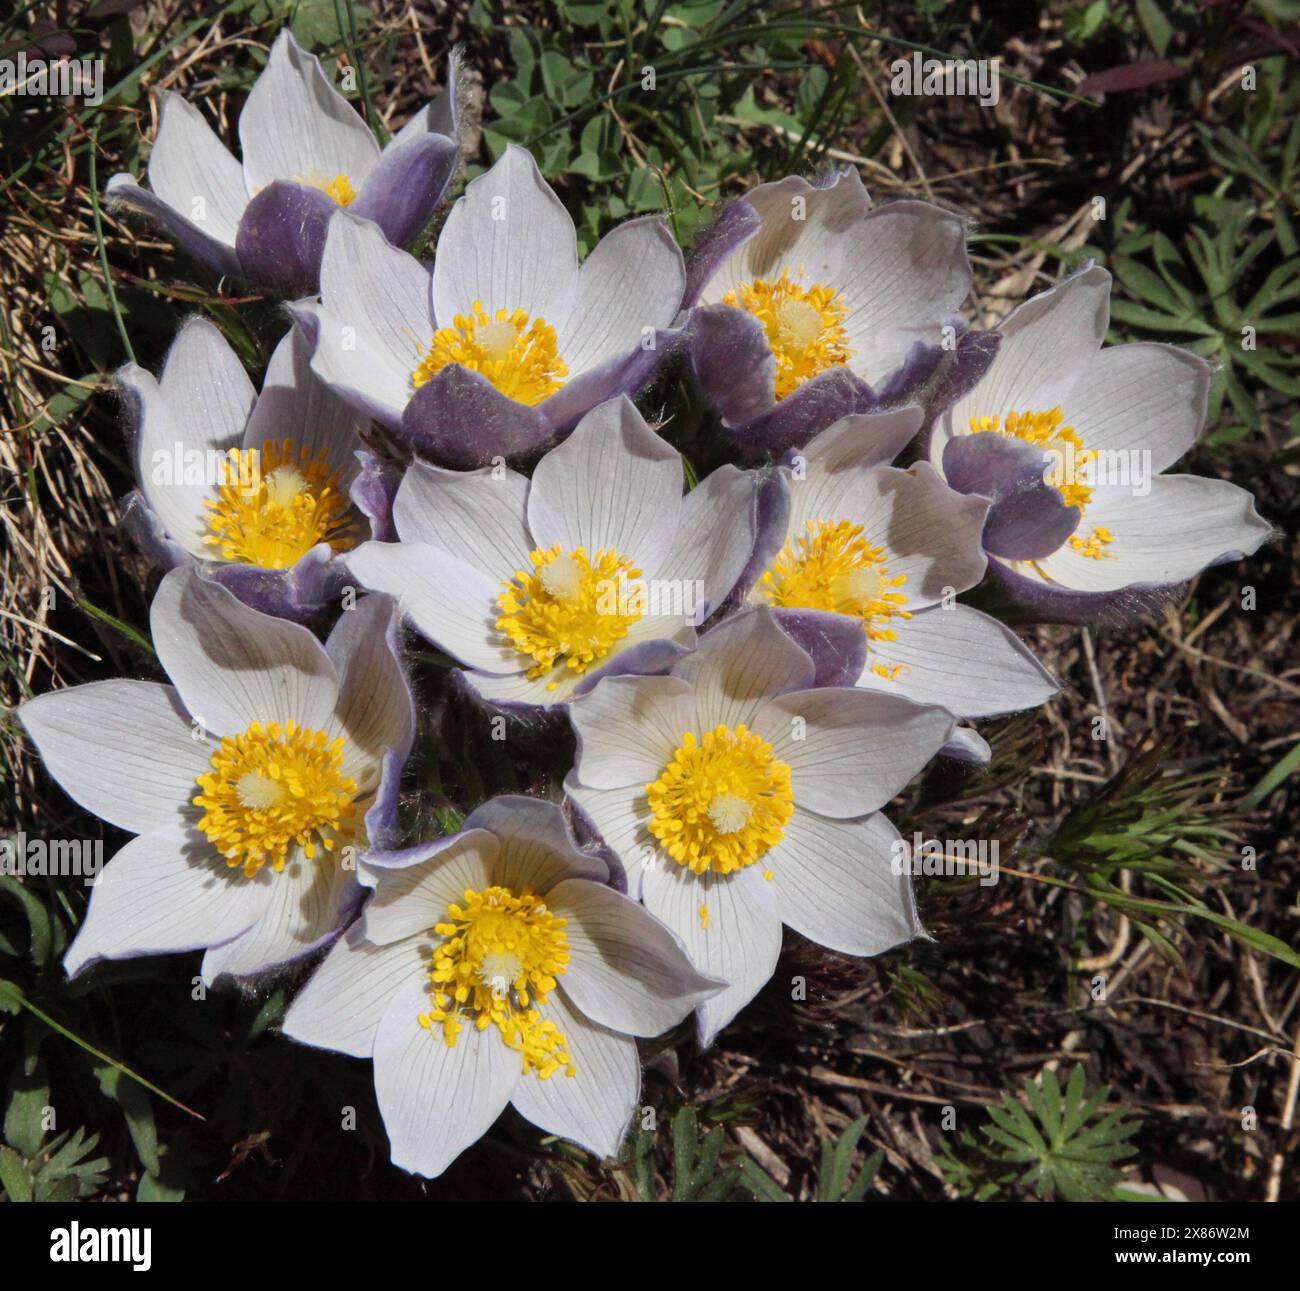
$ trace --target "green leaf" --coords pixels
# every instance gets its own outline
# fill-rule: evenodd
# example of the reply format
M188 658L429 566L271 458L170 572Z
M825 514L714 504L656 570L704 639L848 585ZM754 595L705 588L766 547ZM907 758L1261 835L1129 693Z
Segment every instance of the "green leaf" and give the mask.
M29 1017L23 1028L23 1042L21 1058L11 1078L3 1125L4 1139L14 1148L28 1158L35 1157L40 1151L46 1132L44 1123L47 1109L50 1105L50 1091L45 1067L39 1051L49 1031L35 1019Z
M25 1163L20 1155L9 1147L0 1146L0 1184L10 1202L31 1202L33 1198L32 1182Z
M140 1160L148 1173L156 1175L160 1167L157 1133L151 1102L145 1088L119 1068L102 1064L94 1070L103 1093L120 1106L126 1119L129 1132Z

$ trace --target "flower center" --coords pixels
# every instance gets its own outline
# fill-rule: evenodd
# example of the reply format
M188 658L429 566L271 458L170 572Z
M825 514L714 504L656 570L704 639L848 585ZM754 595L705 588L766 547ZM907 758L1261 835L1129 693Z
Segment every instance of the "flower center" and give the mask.
M564 1034L540 1013L559 976L566 972L570 956L565 919L553 914L527 886L518 896L506 887L492 886L480 891L466 889L461 904L449 904L447 920L435 925L434 932L445 940L433 950L430 979L433 1008L419 1017L420 1025L432 1031L436 1023L446 1043L453 1047L467 1020L480 1031L495 1025L506 1045L520 1054L525 1075L535 1072L543 1080L562 1068L569 1077L575 1074Z
M890 576L884 560L884 550L865 541L863 527L847 521L809 520L804 535L789 538L761 581L763 593L771 605L786 608L804 608L840 613L860 620L870 640L896 640L896 630L887 625L894 616L910 620L911 614L903 608L907 597L895 590L907 581L905 575Z
M848 348L843 322L846 312L842 295L833 288L815 284L806 288L791 280L788 267L778 280L757 279L723 296L723 303L750 312L761 322L776 360L776 399L783 399L804 382L830 368L845 364L854 352Z
M779 843L793 811L790 765L772 757L772 747L742 724L733 728L721 724L699 739L689 731L658 779L645 787L652 815L647 827L673 858L699 875L710 869L723 875L750 865Z
M289 568L320 542L327 542L336 553L354 547L358 537L349 505L323 454L316 455L305 445L295 453L291 440L266 441L261 449L230 449L217 499L204 502L210 512L205 543L219 548L223 560L273 569Z
M569 370L558 354L555 329L540 317L532 318L524 311L499 309L490 318L480 301L475 301L471 315L456 315L453 326L436 330L429 351L412 374L413 385L418 388L448 365L456 364L483 374L504 396L533 407L563 387Z
M581 546L566 554L559 544L547 551L535 550L531 553L532 572L517 570L513 580L505 583L497 604L502 612L495 625L521 654L535 661L527 676L537 679L561 663L580 676L626 636L632 624L641 617L630 584L641 575L630 558L611 549L597 551L592 561Z
M1045 458L1051 462L1051 469L1045 475L1046 481L1059 491L1066 505L1079 507L1081 514L1091 499L1094 491L1089 482L1097 452L1086 448L1073 426L1063 425L1064 415L1060 406L1044 411L1008 412L1004 425L999 415L972 417L970 421L970 433L992 431L1007 437L1014 437L1043 449Z
M276 873L285 868L289 846L297 842L308 859L316 858L318 846L330 853L357 833L354 798L359 789L355 780L342 774L344 739L330 740L324 731L305 729L291 720L285 724L253 722L244 733L224 739L211 760L212 771L196 778L200 792L191 800L206 812L197 825L232 867L251 877L269 860Z

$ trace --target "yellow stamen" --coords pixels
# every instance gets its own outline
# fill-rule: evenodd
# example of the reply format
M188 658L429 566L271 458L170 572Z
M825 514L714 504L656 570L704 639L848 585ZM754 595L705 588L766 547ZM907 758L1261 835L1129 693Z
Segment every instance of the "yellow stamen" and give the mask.
M467 1021L481 1031L495 1025L506 1045L520 1054L524 1072L546 1079L562 1068L569 1077L575 1074L565 1035L540 1012L569 964L570 948L564 929L567 921L549 911L541 899L526 885L518 896L506 887L492 886L479 891L468 889L463 892L463 904L450 903L447 920L434 926L434 932L445 940L433 951L429 977L433 1008L419 1016L419 1024L453 1046Z
M291 440L266 441L261 449L229 449L225 480L216 499L204 502L210 513L204 543L217 547L223 560L273 569L289 568L318 543L327 542L336 553L355 546L359 536L349 504L323 453L316 455L305 445L295 451Z
M593 561L581 546L566 554L558 544L547 551L535 550L531 553L532 572L517 570L513 580L505 583L497 604L502 612L495 625L521 654L536 662L526 675L535 680L561 665L579 676L604 657L640 617L630 586L641 575L630 558L612 550L597 551Z
M413 372L412 385L420 387L448 365L456 364L483 374L503 395L532 407L562 388L569 371L558 353L555 329L541 317L532 318L523 310L498 309L490 318L480 301L475 301L470 315L456 315L453 326L441 328L435 333L428 353Z
M342 774L344 738L329 739L325 732L303 728L291 720L284 724L253 722L244 733L224 739L211 760L212 771L196 778L200 792L191 800L206 812L197 825L232 867L251 877L269 861L276 873L284 869L291 844L299 844L308 860L316 857L319 846L330 852L357 834L355 796L359 788L355 780Z
M325 193L329 196L341 207L347 208L357 196L357 194L346 174L339 173L329 182L320 186Z
M1105 558L1116 559L1114 554L1104 549L1114 541L1113 536L1105 526L1094 526L1090 534L1085 538L1077 534L1068 538L1069 545L1084 557L1097 560Z
M749 311L761 322L776 360L776 399L783 399L803 383L829 368L845 364L854 352L848 348L843 322L846 312L842 294L833 288L815 284L806 288L792 281L788 267L777 280L756 279L723 296L723 304Z
M911 619L911 613L905 610L906 596L895 590L906 582L906 575L890 576L884 560L884 550L865 541L863 526L847 521L809 520L804 535L788 539L771 567L762 575L760 591L776 607L817 609L857 617L871 640L896 640L896 631L888 625L891 618Z
M772 747L742 724L732 728L722 724L698 738L689 731L658 779L645 787L651 812L648 828L670 856L697 874L710 870L724 875L752 864L779 843L793 811L790 766L772 756ZM701 906L701 918L707 928L707 910Z

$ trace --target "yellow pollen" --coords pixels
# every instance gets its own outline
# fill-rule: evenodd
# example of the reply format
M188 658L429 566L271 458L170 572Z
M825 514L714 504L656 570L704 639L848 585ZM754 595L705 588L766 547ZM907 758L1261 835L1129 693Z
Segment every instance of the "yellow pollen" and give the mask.
M1042 448L1045 454L1052 454L1052 469L1044 478L1059 491L1066 505L1079 507L1081 514L1092 498L1094 489L1085 482L1091 463L1097 459L1097 452L1086 448L1074 427L1062 424L1065 416L1059 406L1050 410L1027 412L1008 412L1004 425L999 415L970 417L970 433L993 431L1005 437L1013 437Z
M710 925L710 913L707 904L701 903L699 907L698 912L702 929L707 930Z
M495 625L521 654L535 661L527 675L536 680L560 665L579 676L607 655L642 615L635 602L634 581L641 577L631 558L612 550L597 551L593 561L581 546L566 554L558 544L549 550L534 550L530 555L533 571L517 570L512 581L503 583L498 605L502 612Z
M533 407L563 387L569 368L559 356L555 329L540 317L530 319L526 311L499 309L490 318L480 301L475 301L471 315L456 315L453 326L436 330L429 350L412 375L412 384L418 388L453 363L482 374L506 397Z
M200 792L191 800L206 812L197 825L224 857L229 868L240 868L250 878L269 861L277 873L285 867L291 845L300 845L307 859L315 859L319 847L331 852L357 834L356 781L342 774L344 739L330 740L325 732L303 728L291 720L284 724L253 722L244 733L223 739L211 761L212 771L196 778Z
M347 208L357 196L357 194L346 174L338 173L332 180L320 186L325 193L329 196L341 207Z
M432 1008L418 1018L420 1025L454 1046L466 1022L481 1032L494 1025L506 1045L520 1054L524 1072L546 1079L562 1068L569 1077L575 1074L565 1035L541 1013L571 959L565 919L553 914L527 885L518 895L505 887L493 886L480 890L465 889L462 904L450 903L446 919L432 930L444 940L433 950L429 976Z
M854 352L848 346L843 322L846 312L842 294L832 288L815 284L806 288L791 280L787 267L778 280L756 279L723 296L723 304L746 310L757 318L763 327L776 361L776 399L783 399L808 380L829 368L845 364Z
M225 467L226 477L215 500L206 501L208 530L203 542L219 549L222 560L273 569L289 568L319 543L326 542L337 553L355 546L359 536L349 504L323 453L315 454L305 445L295 451L291 440L266 441L261 449L230 449Z
M1114 554L1104 549L1114 541L1113 536L1106 527L1098 525L1094 527L1086 539L1078 535L1071 536L1068 541L1070 546L1084 557L1097 560L1105 559L1118 559Z
M770 604L778 607L815 609L843 614L860 620L870 640L895 640L897 632L888 625L891 618L911 619L911 614L903 608L907 597L896 589L905 583L906 575L890 576L884 561L884 550L865 541L863 527L848 521L809 520L804 535L789 538L771 567L762 576L760 589Z
M772 746L741 724L733 728L721 724L698 740L694 732L688 732L657 780L645 786L651 813L648 829L672 857L698 875L710 870L725 874L749 866L779 843L793 811L790 765L772 757Z

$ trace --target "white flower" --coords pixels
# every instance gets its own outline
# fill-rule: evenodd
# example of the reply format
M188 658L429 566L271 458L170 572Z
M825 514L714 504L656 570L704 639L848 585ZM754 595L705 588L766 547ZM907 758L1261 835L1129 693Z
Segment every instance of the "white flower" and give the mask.
M346 565L364 586L398 596L403 612L423 635L467 666L467 679L479 695L493 702L549 706L589 687L602 670L657 671L695 644L695 628L730 592L753 549L754 477L728 464L684 496L681 456L649 428L629 400L622 398L593 409L565 442L540 459L531 481L503 466L462 473L417 463L408 468L392 508L400 543L365 543L349 555Z
M105 194L159 221L188 252L217 272L234 274L288 294L314 290L329 215L342 207L363 220L374 221L395 245L407 245L429 221L454 172L457 159L454 58L445 94L418 111L381 151L369 127L330 82L317 58L303 50L286 27L274 42L266 66L253 85L238 121L243 164L230 154L196 107L174 92L163 96L161 122L147 168L152 192L126 173L112 176Z
M921 409L910 406L891 412L846 417L812 439L765 487L774 491L762 510L776 514L777 523L765 535L765 562L748 594L749 603L771 605L786 629L833 614L859 621L866 655L852 684L947 708L961 718L980 718L1037 706L1058 690L1052 678L1008 628L989 616L956 602L956 596L980 583L987 564L980 542L988 501L951 490L928 462L903 470L887 465L921 426Z
M511 144L488 172L472 181L454 206L439 237L432 273L364 225L337 215L330 224L321 271L321 302L295 305L297 317L313 320L317 340L313 368L327 383L433 460L454 467L475 466L538 448L601 401L643 386L662 355L660 332L677 314L685 281L681 253L660 217L631 220L608 233L579 267L574 223L525 150Z
M298 1041L373 1060L377 1094L396 1165L414 1173L435 1177L489 1128L508 1103L547 1133L566 1137L600 1156L615 1156L638 1099L640 1070L634 1036L654 1036L679 1022L720 984L694 972L672 935L636 903L608 887L607 863L578 851L558 807L546 801L514 796L492 799L473 812L458 834L378 860L366 869L377 890L361 921L335 946L286 1014L284 1032Z
M64 960L70 976L100 960L204 948L203 978L246 977L296 958L325 942L350 919L362 894L355 867L368 845L384 841L394 822L397 781L415 729L411 698L395 648L395 607L387 597L367 598L342 616L324 647L306 628L251 609L188 567L165 576L150 611L153 643L172 685L115 679L38 696L17 711L52 776L86 809L136 836L113 857L96 880L85 921Z
M733 616L710 631L667 677L608 677L569 710L579 738L579 758L565 789L625 865L646 906L682 939L697 970L727 981L728 989L701 1004L698 1030L706 1045L771 976L780 950L782 923L834 950L861 955L878 954L912 937L920 928L897 832L879 811L941 748L954 727L950 713L870 691L830 687L813 689L814 661L781 630L770 610L759 608Z
M1253 553L1270 533L1248 492L1223 480L1162 473L1190 450L1203 427L1213 370L1202 358L1174 347L1146 342L1102 348L1109 321L1110 274L1090 265L1016 309L998 329L1002 341L992 364L980 382L948 411L931 436L930 457L953 487L993 501L983 538L993 572L1015 595L1055 618L1090 619L1107 610L1140 603L1193 577L1208 566Z

